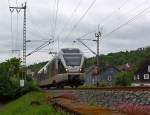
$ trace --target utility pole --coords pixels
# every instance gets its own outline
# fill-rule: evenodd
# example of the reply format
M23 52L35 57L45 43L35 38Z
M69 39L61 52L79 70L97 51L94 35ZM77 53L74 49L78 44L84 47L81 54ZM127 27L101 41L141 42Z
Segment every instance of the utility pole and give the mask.
M98 39L94 40L97 42L97 53L96 58L97 66L99 66L99 43L101 35L101 32L99 30L99 25L98 27L98 31L99 32L95 33L95 37Z
M9 7L11 13L15 10L16 10L18 14L21 10L24 10L24 14L23 27L23 58L22 62L24 63L22 63L24 70L25 75L24 78L26 78L26 7L27 9L26 5L26 1L24 5L23 6L23 3L21 7L16 6L18 7Z

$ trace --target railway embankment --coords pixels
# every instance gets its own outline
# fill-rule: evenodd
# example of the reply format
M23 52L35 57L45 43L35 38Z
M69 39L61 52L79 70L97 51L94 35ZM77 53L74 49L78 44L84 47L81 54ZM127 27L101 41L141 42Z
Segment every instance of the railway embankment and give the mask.
M146 105L150 105L150 90L120 90L122 89L118 90L113 89L111 90L93 89L65 89L61 90L48 90L48 92L55 95L56 94L57 96L57 94L65 92L70 93L78 97L83 102L89 103L90 104L94 104L100 106L109 108L114 109L118 103L130 103Z

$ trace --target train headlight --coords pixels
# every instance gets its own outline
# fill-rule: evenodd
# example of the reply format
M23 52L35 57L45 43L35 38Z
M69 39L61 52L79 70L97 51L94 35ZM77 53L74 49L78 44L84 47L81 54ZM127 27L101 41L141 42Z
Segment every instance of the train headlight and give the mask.
M80 73L82 70L83 69L80 69Z
M68 71L67 67L66 69L65 69L67 73Z

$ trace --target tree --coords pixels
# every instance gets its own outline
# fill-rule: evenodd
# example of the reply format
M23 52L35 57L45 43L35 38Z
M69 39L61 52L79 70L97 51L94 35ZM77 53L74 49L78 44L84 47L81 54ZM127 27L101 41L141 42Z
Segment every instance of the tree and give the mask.
M8 98L15 98L27 92L32 90L37 89L35 82L34 83L32 79L27 79L26 78L25 85L24 87L20 87L20 79L24 78L23 77L23 73L22 69L23 70L21 66L21 60L17 58L11 58L11 59L4 61L6 62L0 63L0 99L1 97ZM28 78L28 76L26 77Z

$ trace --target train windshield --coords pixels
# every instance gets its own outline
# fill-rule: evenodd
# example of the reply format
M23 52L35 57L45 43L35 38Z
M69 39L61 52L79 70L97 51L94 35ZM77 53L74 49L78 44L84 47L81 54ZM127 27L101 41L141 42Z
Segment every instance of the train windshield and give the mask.
M63 55L65 62L67 66L80 66L81 61L81 57L83 56L79 55Z

